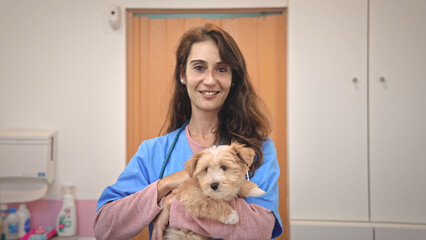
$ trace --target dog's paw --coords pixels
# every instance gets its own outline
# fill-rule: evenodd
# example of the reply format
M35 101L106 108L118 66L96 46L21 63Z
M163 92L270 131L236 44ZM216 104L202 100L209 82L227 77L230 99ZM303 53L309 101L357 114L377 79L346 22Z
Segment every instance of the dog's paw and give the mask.
M234 224L238 223L239 219L239 215L238 215L237 211L233 210L231 214L229 215L228 216L223 223L228 224Z
M264 192L263 190L259 188L255 188L253 189L249 192L248 196L257 197L255 196L260 196L265 194L265 190Z

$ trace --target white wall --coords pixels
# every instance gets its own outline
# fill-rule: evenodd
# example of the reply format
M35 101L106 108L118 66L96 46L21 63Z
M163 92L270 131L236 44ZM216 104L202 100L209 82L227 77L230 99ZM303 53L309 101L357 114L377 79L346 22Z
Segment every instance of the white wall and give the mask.
M125 166L125 34L124 27L114 32L108 25L107 10L111 4L117 4L124 8L236 8L281 7L287 6L287 0L251 0L187 1L111 0L0 0L0 69L0 129L13 128L54 129L58 130L58 157L55 182L48 195L49 200L59 198L58 186L62 183L70 182L76 184L76 198L81 199L97 199L106 186L113 183Z

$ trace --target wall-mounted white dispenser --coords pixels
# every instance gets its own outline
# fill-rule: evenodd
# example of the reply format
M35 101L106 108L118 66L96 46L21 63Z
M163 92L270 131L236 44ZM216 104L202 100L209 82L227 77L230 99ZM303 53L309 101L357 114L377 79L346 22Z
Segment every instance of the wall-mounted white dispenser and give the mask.
M117 30L120 28L121 24L121 11L120 6L116 5L110 5L108 9L108 13L109 23L111 27L113 30Z
M33 201L45 197L49 184L53 181L55 173L56 156L57 134L55 130L31 130L9 129L0 131L0 202L8 203L15 202L24 202Z

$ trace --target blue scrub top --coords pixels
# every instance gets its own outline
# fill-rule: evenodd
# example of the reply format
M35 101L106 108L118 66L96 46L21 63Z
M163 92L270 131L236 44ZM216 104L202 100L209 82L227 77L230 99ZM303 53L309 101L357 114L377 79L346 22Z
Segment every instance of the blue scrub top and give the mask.
M164 161L172 143L178 133L178 129L163 136L144 141L140 145L138 150L119 177L116 183L105 188L97 204L97 211L106 203L120 199L137 192L143 189L153 182L157 181ZM277 219L273 231L272 238L277 237L283 233L282 222L278 210L279 199L278 190L278 179L280 171L276 156L276 151L272 139L269 140L264 142L262 149L264 154L263 162L261 167L257 169L254 175L250 180L258 185L258 186L267 193L258 197L250 197L245 199L248 204L256 204L272 211ZM193 153L186 138L185 131L182 131L170 156L170 158L165 169L164 176L169 175L184 169L184 164L187 159L190 159ZM150 236L152 229L152 223L150 226Z

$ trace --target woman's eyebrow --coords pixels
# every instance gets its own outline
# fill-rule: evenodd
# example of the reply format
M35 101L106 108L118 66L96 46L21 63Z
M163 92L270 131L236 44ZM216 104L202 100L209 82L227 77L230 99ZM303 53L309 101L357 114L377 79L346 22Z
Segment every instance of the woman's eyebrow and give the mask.
M197 59L190 61L190 64L197 63L207 63L205 60ZM229 65L221 61L214 64L217 65L223 65L221 64Z
M207 62L203 60L195 59L196 60L192 60L190 63L190 64L195 63L207 63Z

